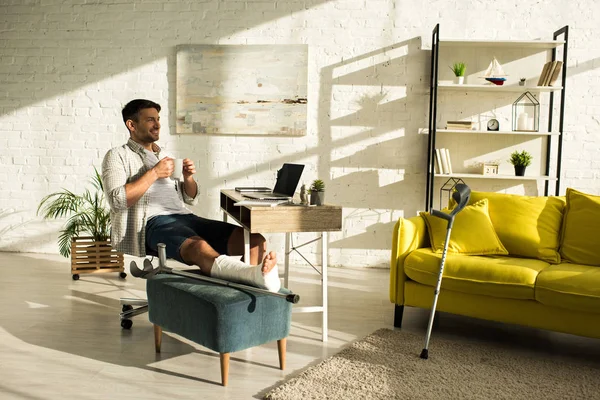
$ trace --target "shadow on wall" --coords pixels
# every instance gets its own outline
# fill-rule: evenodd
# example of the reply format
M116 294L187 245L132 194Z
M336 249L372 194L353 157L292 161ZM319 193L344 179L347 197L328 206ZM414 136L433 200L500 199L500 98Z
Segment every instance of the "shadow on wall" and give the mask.
M364 234L346 230L343 234L351 237L333 242L332 247L368 249L387 249L395 221L399 215L416 215L424 200L423 186L425 166L426 138L417 133L425 124L428 100L427 93L429 52L421 50L421 38L412 38L320 69L317 124L318 130L317 142L309 148L263 161L256 161L246 168L236 167L236 171L198 176L200 187L215 192L229 182L242 180L258 172L269 171L285 162L304 163L307 158L317 159L317 176L324 180L327 188L327 201L351 209L381 210L366 220L377 227L360 226L358 232L369 231ZM193 147L209 149L214 135L179 135L176 147L180 149ZM176 49L169 55L170 109L175 110ZM213 161L220 155L210 151L210 156L200 159L197 166L198 171L210 171L214 169ZM278 138L276 140L288 140L291 145L302 143L303 138ZM200 212L203 216L210 211L211 204L203 203ZM174 127L176 115L171 112L170 125ZM228 135L233 142L239 136ZM246 151L242 145L240 152Z
M92 86L86 93L89 105L79 103L77 107L113 108L119 113L120 100L134 99L140 91L150 89L139 85L150 85L133 78L123 78L123 74L172 55L174 47L179 44L194 43L214 44L237 33L328 2L330 0L313 0L305 2L286 2L284 6L267 10L252 4L265 5L262 0L248 0L239 3L240 10L219 0L206 2L186 2L170 4L170 11L163 11L160 3L132 2L110 5L102 2L60 7L32 2L30 6L24 5L0 7L8 27L13 29L3 32L3 40L27 43L27 56L11 56L12 63L8 67L0 66L0 71L9 70L11 74L0 74L0 78L18 75L20 80L0 81L5 97L11 100L0 104L1 115L11 114L19 109L40 103L44 100L52 100L62 107L75 107L65 94L110 77L117 95L110 99ZM25 13L28 18L20 18Z

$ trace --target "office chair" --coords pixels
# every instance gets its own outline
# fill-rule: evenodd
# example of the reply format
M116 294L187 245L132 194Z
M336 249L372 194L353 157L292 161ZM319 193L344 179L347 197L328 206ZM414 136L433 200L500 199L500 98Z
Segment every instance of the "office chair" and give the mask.
M120 324L123 329L131 329L133 322L131 319L135 316L148 312L148 302L146 299L130 298L120 298L121 311L120 316ZM155 257L158 257L158 253L150 249L146 248L146 252L147 256L151 256L151 263Z

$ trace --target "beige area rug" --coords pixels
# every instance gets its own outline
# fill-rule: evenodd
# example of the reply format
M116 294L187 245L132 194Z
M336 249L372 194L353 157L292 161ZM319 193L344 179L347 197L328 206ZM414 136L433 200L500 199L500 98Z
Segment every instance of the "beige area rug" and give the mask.
M424 337L398 330L381 329L361 340L356 342L330 358L306 370L296 377L269 392L264 398L269 400L298 399L514 399L600 399L600 360L578 360L573 357L553 356L551 352L533 351L486 343L465 343L463 338L454 341L432 337L429 347L429 360L418 358L424 343Z

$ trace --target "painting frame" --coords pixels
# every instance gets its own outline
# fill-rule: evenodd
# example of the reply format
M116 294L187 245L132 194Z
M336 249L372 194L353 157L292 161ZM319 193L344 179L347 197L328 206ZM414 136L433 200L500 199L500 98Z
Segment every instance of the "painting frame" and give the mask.
M177 46L176 65L176 134L251 135L256 136L271 135L306 136L307 109L308 45L183 45Z

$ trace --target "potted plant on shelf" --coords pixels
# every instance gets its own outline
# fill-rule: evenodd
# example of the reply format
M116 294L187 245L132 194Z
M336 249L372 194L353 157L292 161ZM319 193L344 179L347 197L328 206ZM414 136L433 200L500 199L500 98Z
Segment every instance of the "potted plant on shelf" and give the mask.
M94 168L95 174L92 180L94 191L86 190L82 195L78 195L66 189L46 196L41 200L36 213L46 219L55 219L68 218L58 238L59 252L65 257L71 256L71 269L73 281L79 279L79 273L104 272L119 272L121 278L125 278L123 254L113 250L110 244L110 213L105 204L102 180L98 171Z
M516 176L525 176L525 171L527 166L531 165L532 158L531 154L524 150L520 152L514 151L511 155L509 161L514 167Z
M458 62L453 64L450 68L453 72L457 78L458 82L458 84L463 84L464 82L464 78L466 70L466 64L462 62Z
M310 189L310 204L319 206L324 204L325 198L325 186L323 180L317 179L312 182Z

